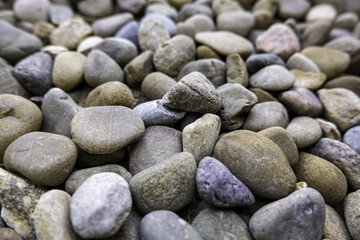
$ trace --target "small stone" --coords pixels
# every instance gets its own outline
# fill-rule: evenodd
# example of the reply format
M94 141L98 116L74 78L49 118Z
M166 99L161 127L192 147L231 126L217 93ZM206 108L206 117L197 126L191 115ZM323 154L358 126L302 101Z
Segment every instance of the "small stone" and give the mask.
M234 175L250 189L253 194L270 199L277 199L285 197L295 189L296 181L295 175L289 164L289 163L281 149L272 141L266 137L247 130L236 130L223 136L216 144L214 150L214 157L223 163L227 168L231 170Z
M272 65L278 65L286 67L285 66L284 61L278 56L274 54L270 53L262 53L258 54L255 54L250 56L246 61L246 66L250 74L253 74L266 67Z
M65 52L69 51L66 47L60 46L50 45L48 45L46 46L42 48L41 47L41 52L43 52L50 55L53 59L54 58L58 55L63 52Z
M360 77L351 75L347 75L347 76L340 77L333 79L329 81L324 84L323 88L331 88L329 89L336 88L344 88L350 90L354 92L359 96L360 96Z
M341 141L341 134L336 125L333 123L320 118L316 118L316 119L320 126L322 130L322 137L330 138Z
M215 31L211 32L201 32L196 34L195 37L196 41L202 44L206 45L221 54L225 56L233 53L237 53L241 55L241 56L245 58L249 56L253 51L253 46L250 41L234 33L227 31Z
M133 59L130 63L128 63L124 69L125 73L126 80L129 86L136 87L137 87L141 86L142 82L147 75L154 71L152 58L153 60L153 53L150 51L145 51Z
M349 30L353 30L359 20L359 18L357 14L353 12L346 12L337 16L334 23L334 27L339 28L347 29Z
M103 106L101 107L89 107L77 113L71 123L71 133L73 137L73 141L86 152L96 154L105 154L114 152L122 148L139 139L143 134L145 129L144 124L139 115L127 107L119 106Z
M61 239L76 240L80 238L76 234L72 228L70 220L70 206L71 196L67 193L63 191L55 189L57 190L51 190L42 195L35 207L34 216L34 223L36 234L37 239L41 240L54 239Z
M226 12L217 15L217 29L219 30L223 30L233 32L241 36L246 36L250 30L251 29L253 28L255 22L254 21L254 16L249 12L241 10L242 11L238 11Z
M332 28L332 26L331 22L323 21L315 21L317 22L310 23L306 26L302 34L301 33L301 38L302 46L303 48L311 46L322 45L328 40L328 37Z
M107 240L139 240L140 238L140 224L143 216L134 208L132 208L128 216L116 234L108 238L104 238Z
M80 53L74 52L64 52L57 55L54 62L52 76L54 85L64 91L68 91L73 89L77 86L83 81L84 73L86 62L86 57Z
M231 54L227 56L226 61L226 82L229 83L238 83L246 87L248 86L248 74L247 67L245 63L239 54Z
M335 205L339 203L345 198L347 191L347 184L346 179L344 175L339 168L324 159L308 153L300 152L299 155L299 160L294 170L296 175L297 181L303 181L307 183L309 187L313 188L320 192L324 199L326 203L331 205Z
M162 14L172 19L175 19L178 13L178 11L172 6L166 2L156 2L154 3L148 4L145 11L145 15L150 14L154 14L152 13L158 14Z
M290 70L295 69L305 72L321 73L319 68L311 59L300 53L295 53L287 60L286 65Z
M167 75L160 72L154 72L147 75L142 82L141 86L141 90L145 95L148 99L152 100L161 99L169 90L175 86L177 82L173 79L168 76Z
M166 239L189 240L202 240L202 237L195 231L191 225L174 213L170 211L164 210L160 210L149 213L142 219L140 229L140 238L143 240Z
M47 22L36 22L34 26L33 34L39 38L40 39L41 39L44 44L47 45L50 43L50 36L52 32L55 28L53 25Z
M160 21L157 20L152 18L149 18L141 22L139 29L138 36L139 44L142 51L144 51L148 50L154 52L159 48L160 48L163 43L170 39L170 37L168 33L165 28Z
M47 0L17 0L14 4L13 8L15 13L16 17L23 21L31 22L33 23L41 21L47 21L49 9L50 9L50 2Z
M317 121L313 118L304 116L299 116L301 117L297 117L293 118L287 127L286 130L293 138L298 148L302 148L307 147L311 145L320 139L322 135L322 131Z
M299 70L291 70L291 72L295 77L295 81L293 85L295 87L302 87L307 88L310 90L316 90L320 88L326 80L326 74L323 73L307 72Z
M172 125L172 124L177 122L182 119L185 115L185 112L173 109L170 108L164 105L162 100L152 100L154 101L150 101L140 104L133 109L136 113L140 115L140 116L144 122L145 126L160 125Z
M350 35L351 36L344 36L336 38L333 40L328 42L325 46L327 48L338 50L345 52L347 52L351 57L353 62L355 57L355 59L358 57L356 57L360 50L360 40Z
M77 3L78 10L79 10L81 14L91 17L97 18L105 16L111 14L113 9L112 1L110 0L104 0L100 1L92 0L86 0Z
M216 92L215 88L211 82L202 74L198 72L193 72L183 77L169 92L167 92L162 99L164 104L165 105L179 110L203 113L215 113L219 111L221 106L221 98Z
M212 114L205 114L205 115L185 127L182 132L183 151L192 153L197 163L202 159L207 156L211 156L212 153L220 132L221 124L220 117L216 115Z
M115 36L117 38L123 38L128 40L135 44L137 46L139 45L138 38L139 25L137 21L133 20L131 20L121 27L119 29L116 33Z
M84 77L87 84L92 87L95 88L105 83L117 81L122 82L124 81L124 74L121 68L113 59L103 52L99 50L92 50L88 56L86 60L84 72Z
M249 240L253 239L247 226L245 222L240 218L238 214L231 210L220 209L210 208L206 208L199 213L193 221L191 225L204 239L212 240L225 239L230 236L236 239Z
M202 59L213 58L221 60L220 56L212 49L204 45L201 45L197 48L196 53L197 59Z
M324 114L326 118L336 124L340 131L344 131L360 123L360 113L359 115L360 107L360 98L353 92L349 90L341 88L335 88L333 89L322 89L317 92L320 100L322 102L324 109Z
M283 19L294 18L298 20L302 20L305 15L310 8L311 6L310 2L307 0L300 0L290 1L290 2L286 0L280 0L279 3L279 14Z
M61 23L59 27L53 31L50 37L51 41L52 44L57 45L63 46L69 49L70 50L76 49L77 45L86 37L92 33L92 29L90 25L83 20L82 18L78 17L68 20L67 20L62 23Z
M295 87L281 93L278 96L279 101L283 103L286 107L296 114L300 116L305 116L316 117L321 115L322 111L322 105L320 101L314 93L308 89L303 87Z
M76 51L85 55L88 55L90 51L91 53L92 48L96 46L96 45L102 41L103 41L103 38L96 36L89 36L81 41L77 47Z
M129 186L125 179L116 173L107 172L105 173L99 173L91 176L82 184L80 186L72 196L70 204L70 219L75 232L83 238L101 238L108 237L115 234L120 228L128 216L132 206L132 201Z
M360 224L359 218L360 212L360 200L359 202L360 196L360 192L358 189L358 191L350 193L345 199L344 204L344 211L345 219L348 230L351 237L356 240L360 238L360 232L359 228Z
M130 187L133 199L138 209L143 213L147 213L162 209L166 209L172 211L178 211L187 205L193 197L196 189L195 176L196 178L196 163L194 157L189 153L183 152L175 155L153 166L142 171L134 176L130 181Z
M94 175L100 173L107 172L111 172L116 173L123 177L128 183L132 176L124 167L116 164L107 164L109 165L104 165L102 166L83 169L76 170L72 172L70 176L67 179L65 185L65 190L68 194L72 195L81 185L85 180Z
M146 0L130 0L132 1L124 0L117 0L117 4L118 4L120 10L124 11L128 11L134 14L135 14L139 13L146 4Z
M214 31L215 29L215 25L213 19L206 15L202 14L196 14L186 19L186 21L185 22L181 22L177 24L176 30L176 34L183 34L187 35L193 39L195 38L196 33L206 31Z
M330 4L324 3L325 4L320 4L316 5L309 10L305 18L307 22L324 21L333 22L335 19L337 15L337 11L335 7L334 6Z
M324 233L323 238L330 239L340 239L349 240L351 239L344 221L336 211L335 209L330 206L326 204L326 216L324 228Z
M68 6L61 4L51 4L49 12L49 17L51 22L56 25L59 25L64 22L71 19L72 18L74 14L72 8L69 6Z
M146 129L142 138L132 145L131 151L129 155L129 166L130 172L134 175L167 159L178 153L182 152L182 137L181 132L173 128L168 127L164 126L151 126Z
M343 142L349 146L359 154L360 154L360 147L359 142L360 144L360 126L356 126L351 128L346 131L343 137Z
M119 28L123 26L129 21L133 20L133 15L129 13L119 13L114 15L113 15L99 19L94 22L93 21L92 28L95 36L96 35L102 37L106 37L113 36Z
M211 18L213 18L213 14L212 10L209 5L204 4L192 3L188 3L184 5L183 5L178 14L176 18L177 23L178 22L182 22L194 15L198 14L202 14L207 16Z
M213 1L212 2L212 8L213 12L217 15L219 15L222 13L228 13L234 11L238 11L243 10L242 5L241 7L240 2L228 0L215 0Z
M293 86L293 84L295 81L295 76L284 67L279 65L271 65L262 69L250 77L249 82L251 87L259 88L270 91L280 91L285 90Z
M254 93L257 97L258 99L258 103L266 102L271 101L279 102L278 101L278 100L268 92L259 88L249 88L250 91Z
M319 192L311 188L306 188L296 191L285 198L284 198L269 204L261 208L251 217L249 225L252 235L257 239L278 240L280 235L282 239L289 239L293 238L306 239L321 239L324 228L326 211L325 210L325 203L323 198Z
M0 229L0 238L6 240L23 240L23 238L13 229L9 227L5 227L5 226L1 228Z
M32 94L41 96L45 94L52 86L52 69L53 61L50 55L46 54L47 53L38 52L27 57L16 64L13 70L13 74L15 78L29 90Z
M141 22L149 18L151 18L160 21L168 32L170 36L173 36L176 32L176 25L174 21L170 18L165 15L156 13L146 14L141 20L140 23L141 25Z
M250 111L247 117L243 127L245 129L257 132L265 129L271 127L279 126L284 128L288 125L289 121L288 114L286 108L282 104L278 102L274 102L270 101L271 102L265 102L256 104Z

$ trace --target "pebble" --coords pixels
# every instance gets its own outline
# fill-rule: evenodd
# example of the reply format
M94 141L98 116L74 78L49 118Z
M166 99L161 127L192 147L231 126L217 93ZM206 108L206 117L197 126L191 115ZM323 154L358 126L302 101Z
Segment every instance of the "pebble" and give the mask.
M118 81L119 82L124 82L124 75L123 71L119 65L109 56L102 51L98 50L92 50L86 58L86 62L84 68L84 77L87 84L92 87L95 88L105 83L110 82ZM106 68L106 71L103 70Z
M243 125L245 118L245 114L249 112L254 105L258 102L257 96L239 83L228 83L223 85L216 89L216 92L221 96L222 107L219 113L221 120L222 128L229 131L239 129Z
M266 102L271 101L279 102L278 101L278 100L268 92L259 88L249 88L250 91L254 93L257 97L258 99L258 103Z
M86 0L77 3L77 7L80 13L87 16L97 18L106 16L112 13L113 9L112 1L110 0L95 1L93 0Z
M50 7L50 2L47 0L16 0L13 7L15 14L17 18L23 21L31 22L33 23L41 21L47 21L49 9Z
M72 52L63 52L56 56L53 67L52 73L52 77L54 85L59 88L66 92L72 90L82 82L84 77L84 73L86 62L87 60L85 56L77 52Z
M141 221L140 232L140 238L143 240L158 240L162 239L175 240L202 240L202 238L199 234L191 225L174 213L170 211L166 210L158 210L147 214Z
M90 107L97 106L103 106L118 105L128 107L132 107L135 101L132 93L128 86L120 82L113 81L115 82L108 82L101 85L92 90L89 94L86 101L86 106Z
M324 199L319 192L311 188L307 188L296 191L284 198L269 204L259 209L250 219L249 227L252 234L256 239L277 240L281 235L281 239L289 239L293 238L304 239L321 239L324 229L326 212Z
M195 37L196 33L206 31L211 31L215 30L215 25L213 19L206 15L202 14L196 14L186 19L186 21L185 22L181 22L177 24L176 29L176 34L183 34L188 36L192 38L193 40Z
M213 14L212 10L209 5L194 3L187 3L182 6L176 18L177 23L178 22L182 22L194 15L198 14L202 14L207 16L211 18L213 18Z
M233 174L250 189L253 194L270 199L277 199L285 197L295 189L296 179L295 175L281 149L272 141L266 137L247 130L236 130L223 136L216 144L214 150L214 157L223 163L229 169L231 169ZM257 162L252 160L257 158Z
M39 108L35 104L28 100L22 97L10 94L0 94L0 117L0 132L2 133L0 136L0 162L2 162L4 153L6 149L14 140L23 135L30 132L39 130L41 126L42 120L42 114Z
M124 160L127 155L127 148L125 147L117 151L107 154L91 154L86 152L79 147L77 145L78 157L76 163L76 168L86 168L100 166L107 164L119 163Z
M54 239L62 239L75 240L79 239L79 238L72 228L70 220L70 206L71 196L67 193L61 190L54 189L47 192L43 195L41 197L36 205L34 212L34 223L36 234L37 239L41 240Z
M334 22L334 27L339 28L347 29L349 30L353 30L359 20L359 19L358 15L354 12L346 12L337 16Z
M295 77L295 81L293 85L295 87L302 87L306 88L310 90L318 90L324 83L327 79L326 74L320 72L318 73L314 72L310 72L299 70L294 70L296 69L290 71Z
M297 181L302 181L307 183L309 187L313 188L320 192L324 199L327 204L334 206L342 201L345 197L347 193L347 184L346 179L344 175L339 168L330 162L324 159L308 153L300 152L299 155L299 160L294 170L296 175Z
M102 106L100 107L91 107L84 109L76 114L71 123L71 133L73 137L73 140L80 148L89 153L96 154L106 154L114 152L122 148L139 139L143 135L145 128L144 123L138 114L129 108L121 106Z
M166 2L161 2L161 1L159 2L155 2L148 5L147 6L145 11L145 15L150 14L161 14L166 16L172 19L175 19L178 13L178 12L175 7L171 6L173 5Z
M141 22L149 18L151 18L160 21L168 32L170 36L173 36L176 32L176 25L174 21L170 18L165 15L156 13L146 14L141 20L140 23L141 25Z
M251 42L247 40L247 39L236 34L228 31L216 31L210 32L202 32L195 34L195 38L198 43L203 44L213 49L220 54L225 56L229 55L233 53L237 53L241 55L241 56L245 58L249 56L253 52L254 48Z
M235 53L236 54L231 54L227 56L226 61L226 82L229 83L238 83L246 87L248 86L248 76L249 78L247 67L244 61L239 54Z
M342 171L346 177L349 184L354 190L360 189L360 179L359 175L360 171L358 167L360 163L360 155L344 143L340 141L328 138L321 138L310 150L311 153L327 160L332 163Z
M119 13L114 15L102 18L97 20L92 23L92 27L94 35L102 37L107 37L112 36L123 26L130 21L134 19L133 15L129 13Z
M132 206L132 201L129 186L125 179L116 173L108 172L104 172L93 175L83 182L73 195L70 204L70 218L74 231L83 238L104 238L115 234L119 229L128 216Z
M168 33L165 28L160 21L157 20L152 18L149 18L141 22L138 33L138 39L141 50L144 51L148 50L154 52L159 48L160 48L163 43L170 39L170 37Z
M249 83L251 87L260 88L264 90L273 91L280 91L288 89L293 86L293 85L295 81L295 76L284 67L279 65L272 65L265 67L256 73L251 76L249 80Z
M216 88L222 85L226 82L226 65L224 62L217 59L203 59L199 60L193 61L187 64L182 68L177 77L178 81L182 79L184 76L196 71L202 73L214 86Z
M350 90L342 88L335 88L333 89L322 89L317 92L320 100L322 102L324 109L324 115L327 119L336 124L340 131L344 131L353 126L358 125L360 121L360 117L359 113L360 109L360 99L355 93Z
M197 49L196 51L196 55L198 59L202 59L213 58L221 60L221 57L212 49L204 45L200 45Z
M69 20L73 17L74 13L71 7L61 4L51 4L49 12L48 12L50 20L53 24L58 25L59 25L67 20Z
M324 47L328 48L342 51L347 53L350 54L352 60L354 59L360 50L360 40L355 38L352 36L343 36L341 37L335 38L335 39L328 42Z
M139 46L138 36L139 26L138 22L134 21L136 20L132 20L128 22L121 27L119 29L116 33L115 36L117 38L123 38L128 40L135 44L137 46Z
M64 182L71 172L75 164L77 156L77 152L75 144L67 137L55 134L40 132L32 132L21 136L11 143L6 150L4 156L4 164L6 169L11 172L18 173L24 176L37 184L49 186L58 186Z
M224 12L218 15L217 16L216 21L217 25L217 29L220 30L233 32L241 36L246 36L248 33L253 27L255 23L254 17L250 12L244 11L233 11L231 12Z
M156 70L164 73L172 77L177 76L181 69L188 63L194 60L195 56L195 52L196 50L194 41L190 37L183 35L179 35L170 39L163 44L155 51L154 55L153 60Z
M9 227L5 227L5 226L1 228L0 229L0 238L6 240L23 240L23 238L13 229Z
M360 208L359 202L360 196L360 192L359 190L351 193L345 198L344 203L344 212L346 224L350 235L352 239L356 240L360 239L360 231L359 227L360 221L359 222Z
M297 0L289 2L290 1L284 0L280 0L279 3L279 14L283 19L294 18L298 20L304 19L303 18L310 8L311 6L310 2L307 0Z
M31 54L40 50L43 45L40 39L25 31L15 27L6 21L0 19L0 49L3 49L0 53L0 57L1 57L13 63L15 63Z
M63 52L69 51L66 47L60 46L50 45L48 45L46 46L42 48L41 47L41 52L43 52L50 55L53 59L54 58L59 54Z
M326 204L325 206L326 208L326 215L324 229L324 233L323 238L330 239L338 239L349 240L351 239L344 221L341 216L337 213L335 209L330 206Z
M198 192L202 199L203 199L212 206L221 208L225 208L251 205L255 202L255 198L249 189L238 179L232 174L228 168L215 158L209 157L204 157L200 162L197 171L196 180L197 188Z
M94 47L103 40L103 38L96 36L89 36L81 41L77 47L76 51L83 54L88 56L92 49Z
M177 82L173 79L168 76L167 75L160 72L154 72L147 75L142 82L141 86L141 90L149 100L153 100L160 99L172 88L176 85Z
M207 156L211 156L212 153L220 132L221 126L221 121L219 116L212 114L205 114L200 118L185 127L182 132L182 143L184 152L190 152L194 157L197 163L202 159Z
M134 175L130 182L130 187L133 199L139 211L145 214L154 211L162 209L173 211L177 211L185 207L193 199L196 186L195 178L196 176L196 162L194 158L190 153L184 152L175 155L161 162Z
M145 6L146 4L146 0L130 0L132 1L124 0L117 0L117 4L118 4L120 10L123 11L128 11L134 14L136 14L140 12Z
M203 239L214 240L231 238L236 239L249 240L253 239L250 232L248 227L244 221L240 218L238 214L231 210L210 208L206 208L199 213L193 221L191 225L203 238Z
M44 44L44 45L48 45L50 42L50 36L52 32L55 28L53 25L47 22L38 22L34 24L33 34L41 40Z
M16 64L13 70L13 76L33 94L41 96L45 94L52 86L52 69L53 61L50 55L46 54L47 53L38 52L27 57L22 60Z
M307 13L305 18L306 22L324 21L333 22L335 19L337 15L337 11L335 7L333 5L325 3L321 4L319 4L312 7Z
M249 57L246 61L246 67L250 74L253 74L266 67L272 65L276 65L285 66L285 64L283 60L278 56L274 54L270 53L262 53L258 54L254 54Z
M143 120L146 127L154 125L172 125L172 124L177 122L182 119L185 115L185 112L179 110L168 108L170 107L165 106L162 100L154 100L152 101L151 101L140 104L133 109L137 114L139 114L142 119Z
M337 127L334 123L328 121L320 118L316 118L316 119L320 126L322 130L322 137L332 138L333 139L337 140L341 140L341 134Z
M116 234L110 237L104 239L107 240L139 240L140 238L140 225L142 218L142 217L135 208L132 208L128 216Z
M359 154L360 154L360 144L359 146L360 138L360 126L354 126L346 131L343 137L343 142L349 146Z
M332 24L330 22L324 21L315 21L317 22L310 23L306 26L301 36L302 47L305 48L305 47L323 45L328 39L328 37L332 28Z
M271 102L264 102L256 104L250 111L245 121L243 128L247 130L255 131L255 132L263 130L267 128L277 126L285 128L289 124L289 119L287 111L285 107L281 103L277 102L269 101Z
M294 69L299 70L305 72L320 73L320 69L319 68L314 61L311 60L311 59L300 53L295 53L287 60L286 64L287 68L292 69L290 70Z
M279 101L285 105L289 109L296 114L300 116L304 116L317 117L321 115L322 111L322 105L320 101L314 93L310 90L306 88L302 87L295 87L280 93L278 96Z
M219 111L221 107L221 99L212 83L201 73L197 72L193 72L183 77L170 91L168 91L162 98L164 105L178 110L195 112L204 113L215 113Z
M124 69L127 84L132 87L140 87L142 83L142 82L147 75L154 71L153 63L152 58L153 60L153 53L150 51L145 51L133 59L130 63L128 63Z
M114 60L122 67L123 67L138 55L138 52L136 46L130 41L126 39L120 38L105 38L105 39L94 47L94 49L100 50L104 52Z
M52 32L50 38L52 44L57 45L63 46L69 49L70 50L74 50L81 41L92 33L92 29L90 25L83 20L82 18L78 17L76 18L70 19L63 22L59 25L59 27Z
M167 159L181 152L182 152L182 136L181 132L173 128L165 126L151 126L147 127L142 138L132 145L132 148L129 155L129 166L130 172L134 175Z
M106 165L83 169L81 169L73 171L67 179L65 183L65 190L68 194L73 195L76 190L80 187L82 183L90 177L96 174L106 172L112 172L117 174L121 176L128 182L132 177L131 173L130 173L123 167L119 165L115 164L108 164Z
M302 148L307 147L313 144L318 141L321 137L322 135L322 131L317 121L314 119L310 117L304 116L300 116L292 119L288 126L287 126L286 130L293 138L298 148Z
M294 168L296 165L298 161L298 151L297 146L294 140L290 134L290 133L285 130L284 128L280 127L271 127L263 130L259 132L258 133L268 138L278 145L285 155L291 167Z

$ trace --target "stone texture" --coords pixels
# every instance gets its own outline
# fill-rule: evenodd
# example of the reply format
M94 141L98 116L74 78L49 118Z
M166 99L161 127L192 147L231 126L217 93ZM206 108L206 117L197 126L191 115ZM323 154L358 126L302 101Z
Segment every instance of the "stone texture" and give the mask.
M286 65L289 69L295 69L306 72L320 73L320 69L319 68L314 61L311 60L311 59L300 53L295 53L287 60Z
M9 227L5 227L5 226L1 228L0 229L0 238L6 240L23 240L23 238L13 229Z
M217 29L220 30L228 31L233 32L241 36L246 36L248 33L253 27L255 23L254 18L254 17L250 12L244 11L233 11L229 12L224 12L218 15L216 20L217 24Z
M360 154L360 144L359 146L360 138L360 126L356 126L351 128L346 131L343 137L343 142L349 146L355 151L359 154Z
M331 22L323 21L317 21L312 23L311 23L306 26L300 37L302 44L303 48L311 46L320 46L324 44L328 39L328 37L332 28L332 26Z
M360 96L360 77L352 75L346 75L348 76L339 77L326 82L323 87L324 88L331 88L329 89L336 88L344 88L350 90L354 92L359 96Z
M326 205L326 215L324 229L324 233L323 237L327 239L333 239L350 240L351 239L344 221L338 213L337 213L335 209L328 205Z
M337 140L341 140L341 134L337 127L334 123L328 121L320 118L318 118L316 119L320 126L322 130L322 137L324 137L331 138Z
M126 0L117 0L117 3L120 9L120 10L124 11L128 11L134 14L136 14L142 10L142 9L146 4L146 0L130 0L132 1Z
M112 13L113 9L112 1L110 0L104 0L100 1L92 0L86 0L77 3L78 10L84 15L95 18L102 17L108 15Z
M332 5L331 4L323 3L324 4L320 4L316 5L310 9L306 16L305 20L308 22L323 21L333 22L336 17L337 13L337 12L336 8Z
M115 37L119 38L123 38L128 40L135 44L137 46L139 46L138 37L139 25L137 21L133 20L131 20L124 25L116 32Z
M213 20L213 19L206 15L202 14L196 14L185 20L187 21L183 22L179 22L176 27L176 34L183 34L188 36L194 39L196 34L200 32L209 31L214 31L215 29L215 24Z
M161 22L152 18L149 18L141 22L139 29L138 36L139 44L142 51L146 51L148 50L154 52L159 48L160 48L163 43L170 39L170 37L164 26L161 23Z
M270 53L262 53L258 54L254 54L249 57L246 61L246 66L250 74L253 74L266 67L272 65L276 65L285 66L285 64L283 60L278 56L274 54Z
M40 21L47 21L49 8L50 8L50 2L47 0L17 0L14 4L13 8L15 13L16 17L23 21L31 22L34 23Z
M93 21L92 27L94 34L95 35L103 37L108 37L114 35L118 29L122 26L123 26L128 22L132 20L133 20L133 15L129 13L119 13L117 14L99 19L94 22Z
M309 72L305 72L300 70L291 70L291 72L295 77L295 81L293 85L295 87L302 87L307 88L311 90L318 90L324 83L327 79L326 74L322 73Z
M141 90L145 95L148 99L152 100L161 99L170 89L176 85L176 81L165 74L164 74L160 72L155 72L148 74L143 80L141 86Z
M153 53L150 51L145 51L136 57L129 63L128 63L124 69L127 84L132 87L140 87L142 83L142 82L147 75L154 71L153 63L152 58L153 60Z
M227 56L226 61L226 82L229 83L238 83L246 87L248 86L248 73L247 68L245 63L239 54L231 54Z
M360 196L360 192L359 190L351 193L345 198L344 203L344 212L346 224L350 235L352 239L356 240L360 239L360 230L359 228L360 224L359 220L360 210L360 204L359 206L360 200L359 202Z
M293 138L298 148L302 148L307 147L313 144L318 141L321 137L322 135L322 131L317 121L313 118L304 116L299 116L301 117L297 117L293 118L287 127L286 130Z

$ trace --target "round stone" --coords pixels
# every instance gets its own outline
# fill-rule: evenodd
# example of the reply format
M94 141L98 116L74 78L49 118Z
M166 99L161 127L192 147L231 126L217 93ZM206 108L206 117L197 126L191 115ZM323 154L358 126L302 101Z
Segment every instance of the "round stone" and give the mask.
M320 73L320 69L319 68L311 59L300 53L295 53L287 60L286 65L289 69L295 69L306 72Z
M285 66L284 61L278 56L274 54L270 53L262 53L258 54L255 54L250 56L246 61L246 66L250 74L253 74L257 72L263 68L272 65L276 65Z
M351 128L346 131L343 137L343 142L349 146L359 154L360 154L360 126L356 126Z
M123 11L130 12L134 14L136 14L140 12L146 4L146 0L133 0L129 1L125 0L117 0L117 4L118 4L120 10Z
M253 27L255 22L254 20L254 16L249 12L241 10L242 11L239 11L225 12L218 15L216 20L217 24L217 29L219 30L223 30L233 32L241 36L246 36L248 33Z
M110 0L95 1L93 0L85 0L87 1L82 1L77 3L78 10L84 15L95 18L102 17L108 15L112 13L113 9L112 1Z
M334 23L334 27L346 29L353 30L359 20L359 18L357 14L353 12L346 12L337 16Z
M128 216L132 206L132 201L128 183L119 174L107 172L96 174L87 179L76 191L71 198L70 207L70 217L73 228L82 238L101 238L108 237L115 234L120 228Z
M176 81L165 74L164 74L160 72L155 72L147 75L142 82L141 86L141 90L145 95L148 99L152 100L161 99L170 89L176 85Z
M165 28L160 21L157 20L152 18L149 18L141 22L139 29L138 36L139 44L142 51L144 51L148 50L154 52L159 48L160 48L163 43L170 39L170 37L168 33Z
M291 72L295 77L295 81L293 85L295 87L303 87L312 90L318 90L324 83L327 79L326 74L318 72L319 73L313 72L306 71L308 72L306 72L301 70L297 70L293 69L295 70L291 70Z
M105 154L114 152L122 148L139 139L143 135L145 128L144 123L138 114L126 107L120 106L104 106L100 107L89 107L77 113L71 123L71 134L75 143L86 152L96 154Z
M48 14L51 22L52 23L56 25L60 25L63 22L72 18L74 14L74 13L71 7L63 4L56 4L52 3Z
M307 0L300 0L290 1L290 2L286 0L280 0L279 3L279 14L283 19L294 18L299 20L303 19L303 18L311 6L310 2Z
M128 40L135 44L137 46L139 46L138 37L139 25L137 21L133 20L128 22L120 28L119 29L116 33L115 36L117 38L123 38Z
M209 5L204 4L190 3L189 3L182 6L176 18L177 23L178 22L182 22L194 15L199 14L207 15L208 17L213 18L213 12Z
M16 16L18 18L23 21L31 22L33 23L41 21L47 21L48 17L48 13L50 8L50 2L47 0L17 0L14 4L13 9Z
M345 199L344 204L344 212L346 224L349 232L353 240L354 239L359 239L360 237L360 231L359 227L360 221L358 216L360 215L360 192L358 189L358 191L350 193Z
M313 144L320 139L322 135L322 131L317 121L313 118L304 116L299 116L301 117L297 117L293 118L287 127L286 130L293 138L298 148L302 148L307 147Z

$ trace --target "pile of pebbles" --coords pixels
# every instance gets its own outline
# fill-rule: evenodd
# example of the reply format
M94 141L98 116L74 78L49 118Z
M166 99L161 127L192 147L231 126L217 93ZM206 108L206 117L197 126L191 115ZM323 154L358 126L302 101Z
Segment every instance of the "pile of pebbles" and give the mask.
M360 2L356 0L84 0L0 0L0 200L1 204L0 239L51 240L97 239L120 240L196 240L251 239L262 240L297 239L360 240Z

